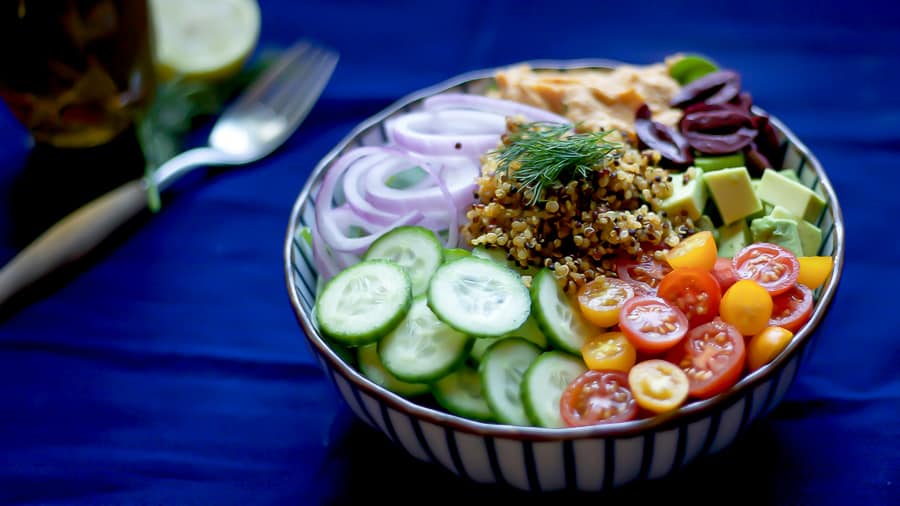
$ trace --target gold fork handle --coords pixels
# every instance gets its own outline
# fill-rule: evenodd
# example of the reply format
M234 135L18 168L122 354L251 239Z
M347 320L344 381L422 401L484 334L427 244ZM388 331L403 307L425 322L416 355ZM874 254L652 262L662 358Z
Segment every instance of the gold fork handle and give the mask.
M9 262L0 272L0 305L22 289L58 268L81 257L100 243L119 227L135 216L143 209L147 207L147 192L142 180L135 180L109 192L86 204L66 217L46 231Z

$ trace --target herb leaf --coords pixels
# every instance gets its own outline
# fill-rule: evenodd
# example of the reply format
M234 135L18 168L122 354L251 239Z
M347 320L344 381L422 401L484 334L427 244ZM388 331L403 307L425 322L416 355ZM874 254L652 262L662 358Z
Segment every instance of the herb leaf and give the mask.
M498 157L498 169L504 171L523 187L522 191L531 190L533 195L527 205L533 205L543 199L543 194L546 188L556 183L565 183L574 179L589 178L595 167L618 155L622 146L617 143L606 141L605 137L610 134L612 130L586 133L573 133L572 125L536 122L520 124L508 134L505 146L494 152Z

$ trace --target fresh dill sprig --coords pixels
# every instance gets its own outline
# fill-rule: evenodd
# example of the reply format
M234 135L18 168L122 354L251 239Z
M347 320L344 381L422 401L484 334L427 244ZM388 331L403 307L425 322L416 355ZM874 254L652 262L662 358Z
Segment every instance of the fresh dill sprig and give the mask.
M522 186L522 191L531 190L533 195L527 205L533 205L542 199L545 188L557 183L565 183L577 178L585 179L590 177L594 167L615 156L621 148L620 144L604 140L611 130L585 133L572 133L572 125L535 122L518 125L516 130L509 133L504 147L496 151L498 162L498 170L505 171L508 175Z

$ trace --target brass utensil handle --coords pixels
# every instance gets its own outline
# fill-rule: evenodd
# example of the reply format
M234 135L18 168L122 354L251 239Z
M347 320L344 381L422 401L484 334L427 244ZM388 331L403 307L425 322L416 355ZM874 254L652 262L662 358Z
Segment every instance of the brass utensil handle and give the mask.
M81 257L100 243L118 228L147 207L147 192L142 180L135 180L119 187L86 204L47 230L8 263L0 272L0 305L22 289L58 268Z

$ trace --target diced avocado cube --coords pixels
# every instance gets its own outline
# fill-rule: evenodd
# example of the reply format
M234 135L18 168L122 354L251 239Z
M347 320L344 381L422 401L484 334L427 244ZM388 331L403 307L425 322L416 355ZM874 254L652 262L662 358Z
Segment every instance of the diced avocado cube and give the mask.
M822 233L820 228L792 214L781 206L775 206L769 214L771 218L789 219L797 223L798 230L803 252L803 256L813 256L817 255L822 239Z
M790 213L812 223L816 222L825 208L826 204L823 198L810 189L798 182L794 181L780 173L770 169L765 169L758 188L757 194L760 199L774 206L781 206Z
M728 154L715 156L695 156L693 165L701 169L705 172L709 172L726 168L742 167L746 166L745 158L742 152L737 152Z
M776 244L785 248L791 251L798 256L803 256L802 244L801 243L797 223L789 219L765 217L752 220L750 226L753 242L763 242Z
M738 220L731 224L720 227L718 229L717 250L718 256L728 258L732 257L743 248L750 244L751 236L746 220Z
M716 204L724 224L729 224L752 215L762 209L762 205L753 190L749 174L746 167L736 167L704 173L704 178L713 200Z
M799 183L801 182L796 170L792 169L780 169L778 173L790 179Z
M670 216L675 216L685 214L693 220L699 219L708 197L706 186L704 183L703 172L694 168L690 168L683 173L672 174L673 190L671 196L663 200L660 208Z

